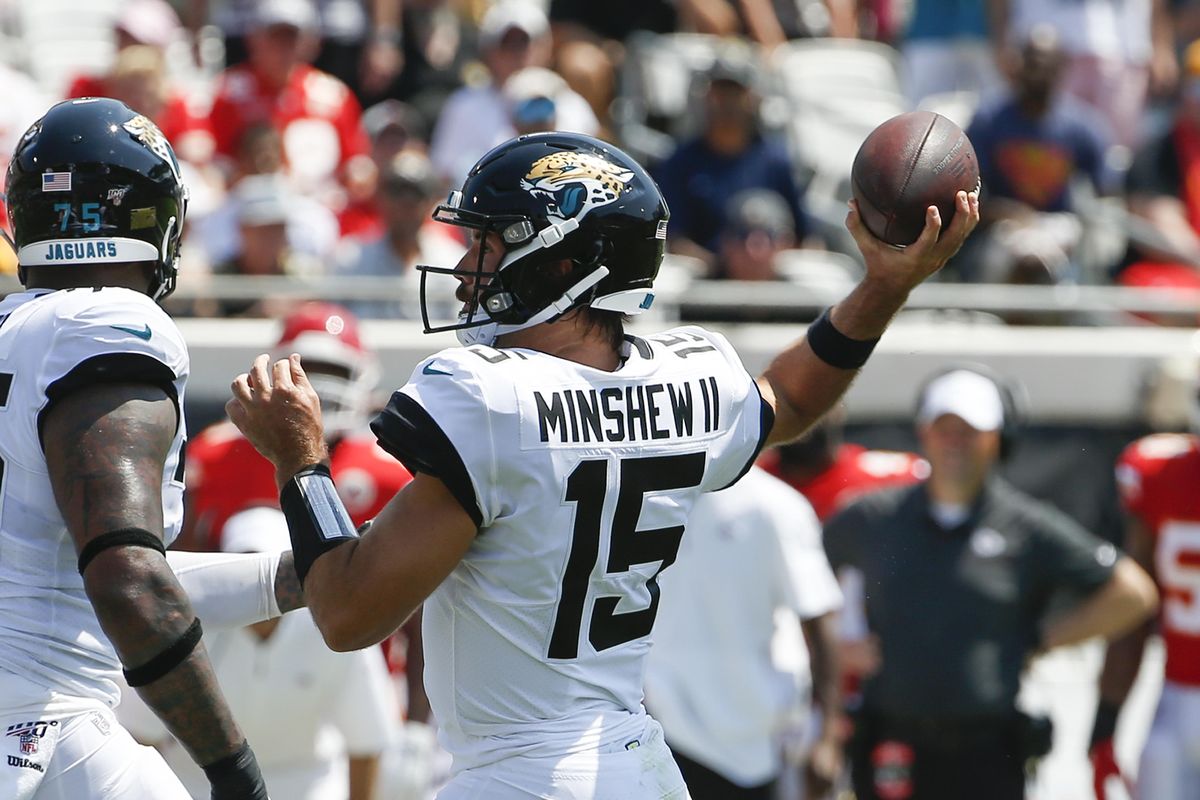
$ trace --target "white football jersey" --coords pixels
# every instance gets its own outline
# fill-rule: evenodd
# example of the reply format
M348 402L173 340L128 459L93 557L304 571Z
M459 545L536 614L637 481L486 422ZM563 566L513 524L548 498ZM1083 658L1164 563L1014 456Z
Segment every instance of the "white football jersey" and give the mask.
M5 671L22 678L24 683L57 698L79 698L116 705L120 694L113 679L122 665L101 629L77 569L77 553L55 500L41 443L42 416L57 400L84 387L109 382L147 382L161 387L182 407L188 367L187 349L175 323L147 295L121 288L38 290L12 295L0 302L0 678ZM183 507L183 448L185 433L182 414L162 476L164 539L169 544L181 528ZM3 697L0 705L11 706L18 698Z
M475 346L446 350L421 363L372 425L382 445L412 469L439 476L481 528L464 559L424 604L425 683L445 746L454 754L456 771L520 754L558 755L611 743L645 728L642 705L643 665L659 600L658 573L674 562L687 517L700 493L727 487L749 468L772 424L771 411L725 338L697 327L683 327L644 339L628 337L622 366L610 373L532 350Z

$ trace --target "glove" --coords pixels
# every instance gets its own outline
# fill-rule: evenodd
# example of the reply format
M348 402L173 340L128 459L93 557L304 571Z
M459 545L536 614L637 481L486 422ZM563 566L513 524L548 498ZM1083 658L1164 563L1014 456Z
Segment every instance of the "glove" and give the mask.
M1122 775L1115 757L1113 739L1105 739L1097 742L1091 749L1089 755L1093 769L1093 782L1095 795L1097 800L1118 800L1110 797L1107 791L1107 785L1110 778L1117 778L1124 786L1127 792L1131 792L1132 788L1128 780Z
M253 752L247 742L243 741L241 747L233 754L203 768L211 787L210 800L269 800L265 783Z

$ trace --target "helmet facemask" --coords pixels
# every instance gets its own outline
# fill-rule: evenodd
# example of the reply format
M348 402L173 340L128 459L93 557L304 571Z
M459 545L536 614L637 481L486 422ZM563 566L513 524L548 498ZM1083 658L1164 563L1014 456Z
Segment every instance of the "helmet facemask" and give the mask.
M602 250L598 242L584 258L579 258L580 244L567 238L579 228L579 218L556 220L538 232L531 217L517 214L486 214L461 208L462 194L456 190L434 212L434 220L474 231L481 242L472 268L419 265L422 315L426 333L454 330L462 344L492 344L497 336L555 320L572 309L586 303L597 284L609 274L608 269L599 263ZM469 278L471 294L456 322L438 326L431 325L428 313L427 278L430 273ZM493 232L503 241L504 251L494 271L486 268L487 252L483 244ZM573 266L561 279L549 280L539 268L566 260Z
M377 381L375 370L357 370L341 365L318 361L305 362L306 375L320 401L323 428L327 437L336 437L365 428L370 416L372 390Z

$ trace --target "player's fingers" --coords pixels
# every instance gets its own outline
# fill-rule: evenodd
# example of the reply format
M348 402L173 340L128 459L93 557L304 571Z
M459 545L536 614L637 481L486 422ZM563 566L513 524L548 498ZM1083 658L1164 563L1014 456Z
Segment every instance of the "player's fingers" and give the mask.
M940 212L935 204L926 209L925 225L917 240L907 248L918 255L926 252L933 248L938 241L942 225Z
M265 354L261 354L255 358L248 373L248 382L251 389L263 400L269 398L272 385L268 372L269 356Z
M295 386L292 380L291 371L290 359L278 359L272 366L272 376L274 381L274 385L282 391L290 393L294 393Z
M299 353L294 353L289 356L290 375L294 385L302 389L311 389L311 385L303 368L301 362L301 357Z
M252 401L252 390L249 384L249 375L246 373L242 373L235 378L231 384L231 391L233 395L232 403L236 402L239 406L243 403L248 403Z
M861 251L865 254L878 247L882 244L867 228L861 217L856 200L852 199L849 202L849 208L845 222L847 228Z
M948 248L954 248L946 255L952 255L962 244L978 222L978 196L976 192L966 192L960 191L956 196L956 212L944 238Z
M225 410L228 417L239 429L243 429L247 416L245 408L241 401L236 396L227 401L225 405Z

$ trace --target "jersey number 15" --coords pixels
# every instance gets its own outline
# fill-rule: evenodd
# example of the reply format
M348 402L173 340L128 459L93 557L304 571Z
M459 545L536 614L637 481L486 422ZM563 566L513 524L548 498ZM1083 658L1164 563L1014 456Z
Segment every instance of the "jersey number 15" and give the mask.
M605 575L628 572L636 564L662 563L644 583L651 599L648 607L633 612L615 613L622 595L602 595L593 599L587 639L598 652L650 634L658 607L660 592L656 575L675 561L684 529L683 525L650 530L636 530L646 493L694 488L702 482L707 454L697 453L624 459L620 461L618 495L610 529ZM599 556L609 465L606 459L582 460L567 478L565 500L576 505L571 549L562 581L562 587L548 653L550 659L572 659L578 657L579 641L591 577Z

